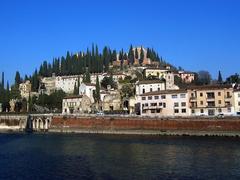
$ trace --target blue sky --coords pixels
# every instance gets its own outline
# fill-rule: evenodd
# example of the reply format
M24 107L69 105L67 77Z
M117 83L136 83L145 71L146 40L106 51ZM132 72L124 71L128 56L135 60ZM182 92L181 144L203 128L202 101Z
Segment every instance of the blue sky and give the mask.
M5 71L5 78L13 82L16 70L19 70L22 76L25 74L31 74L40 64L44 60L51 62L54 57L65 55L67 51L76 52L91 47L92 42L98 44L100 48L106 45L119 50L123 47L126 51L131 43L136 46L141 45L147 47L153 47L157 52L171 63L177 66L182 66L184 69L196 71L203 70L209 70L215 78L220 69L224 77L240 71L240 0L150 0L146 1L142 0L101 0L30 0L1 0L0 5L0 72Z

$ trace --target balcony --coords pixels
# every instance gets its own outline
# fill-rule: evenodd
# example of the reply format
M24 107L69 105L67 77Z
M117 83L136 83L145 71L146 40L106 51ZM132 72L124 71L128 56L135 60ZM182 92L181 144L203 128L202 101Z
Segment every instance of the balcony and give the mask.
M190 97L190 101L197 101L197 97Z

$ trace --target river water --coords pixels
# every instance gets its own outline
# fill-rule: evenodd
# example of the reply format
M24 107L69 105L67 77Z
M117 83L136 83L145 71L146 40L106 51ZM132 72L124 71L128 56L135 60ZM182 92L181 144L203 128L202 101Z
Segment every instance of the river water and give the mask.
M0 134L0 179L34 179L48 179L52 180L57 179L138 179L233 179L240 179L240 138L206 137L173 137L164 136L156 137L142 136L92 135L70 134Z

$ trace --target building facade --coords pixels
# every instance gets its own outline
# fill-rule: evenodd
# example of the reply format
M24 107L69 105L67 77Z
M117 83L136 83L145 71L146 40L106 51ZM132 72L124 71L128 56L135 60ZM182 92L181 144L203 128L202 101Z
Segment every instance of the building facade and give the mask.
M78 114L87 113L91 112L91 103L90 99L86 96L85 95L82 95L78 96L70 96L63 99L62 106L62 114Z
M163 91L158 91L141 94L140 96L137 96L137 101L139 104L140 111L140 115L145 116L155 116L159 117L178 116L189 116L190 114L190 110L188 104L189 101L188 94L187 90L167 90Z
M159 91L166 90L166 85L164 81L158 80L150 80L146 81L138 81L136 84L136 95L138 95L146 93L155 91Z
M31 96L31 90L32 86L30 81L28 79L26 82L19 84L19 89L21 97L27 99L28 101L30 94Z
M193 72L183 71L178 71L178 73L176 74L174 74L181 78L182 82L186 83L190 83L194 81L195 79L195 74Z
M234 112L235 110L236 115L240 115L240 90L236 90L233 92L234 96Z
M94 93L96 90L96 85L92 83L81 83L80 87L79 88L79 95L85 95L90 98L92 104L93 102L94 104Z
M58 90L62 90L66 93L68 94L72 94L74 92L74 88L77 84L82 82L82 76L80 75L74 75L72 76L57 76L56 79L56 89Z
M233 115L234 113L233 98L233 89L231 85L209 85L205 86L197 86L189 88L188 91L190 99L190 101L191 115L200 116L215 116L219 114L229 115Z

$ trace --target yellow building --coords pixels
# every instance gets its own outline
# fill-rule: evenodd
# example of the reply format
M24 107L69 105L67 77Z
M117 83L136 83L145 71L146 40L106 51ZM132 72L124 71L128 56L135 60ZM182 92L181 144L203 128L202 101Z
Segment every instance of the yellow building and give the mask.
M189 99L191 111L191 115L202 116L200 115L213 116L220 114L229 115L233 115L234 113L233 98L233 87L230 85L206 85L204 86L193 86L188 88Z

